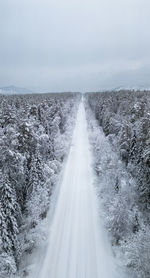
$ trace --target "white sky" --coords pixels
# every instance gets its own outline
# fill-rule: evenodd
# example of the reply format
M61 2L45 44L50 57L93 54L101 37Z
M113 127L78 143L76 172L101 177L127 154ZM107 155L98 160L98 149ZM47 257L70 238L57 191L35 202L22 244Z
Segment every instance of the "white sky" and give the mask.
M150 25L150 0L34 0L0 0L0 86L13 85L37 89L42 89L52 91L96 91L101 89L122 86L130 86L139 85L150 86L150 33L149 29Z

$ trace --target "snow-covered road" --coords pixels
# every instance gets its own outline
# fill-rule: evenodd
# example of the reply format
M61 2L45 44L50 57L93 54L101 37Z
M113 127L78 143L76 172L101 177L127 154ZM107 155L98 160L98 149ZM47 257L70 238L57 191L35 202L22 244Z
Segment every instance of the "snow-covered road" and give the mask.
M97 199L93 183L94 177L91 165L91 155L89 146L88 137L85 114L83 102L80 102L76 124L73 136L73 140L67 162L54 213L51 223L47 252L40 272L37 278L114 278L118 277L116 273L114 259L107 238L107 236L99 220L98 211Z

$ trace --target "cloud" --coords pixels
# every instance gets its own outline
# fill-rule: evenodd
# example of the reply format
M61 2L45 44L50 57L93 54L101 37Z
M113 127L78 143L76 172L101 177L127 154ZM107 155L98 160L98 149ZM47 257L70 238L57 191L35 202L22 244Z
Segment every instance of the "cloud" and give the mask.
M114 82L117 86L122 82L123 84L136 82L136 72L138 77L137 81L141 84L149 82L148 78L150 58L149 48L150 46L150 39L147 32L150 21L148 12L150 7L150 4L148 0L88 0L29 0L1 0L0 7L0 33L1 37L0 52L0 85L6 85L13 84L26 87L37 88L44 88L50 91L73 90L99 90L102 85L107 86ZM138 75L141 70L142 72L141 76Z

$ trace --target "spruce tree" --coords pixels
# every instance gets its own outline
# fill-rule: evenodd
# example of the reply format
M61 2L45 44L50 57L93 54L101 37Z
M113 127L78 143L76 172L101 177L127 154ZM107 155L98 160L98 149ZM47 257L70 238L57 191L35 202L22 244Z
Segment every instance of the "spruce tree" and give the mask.
M11 254L14 256L15 260L17 260L18 252L18 241L17 237L18 235L18 227L16 211L17 211L17 207L16 194L15 190L9 180L8 173L4 173L4 178L2 178L1 192L1 209L2 207L1 214L1 221L2 225L1 234L3 245L3 250L7 253Z

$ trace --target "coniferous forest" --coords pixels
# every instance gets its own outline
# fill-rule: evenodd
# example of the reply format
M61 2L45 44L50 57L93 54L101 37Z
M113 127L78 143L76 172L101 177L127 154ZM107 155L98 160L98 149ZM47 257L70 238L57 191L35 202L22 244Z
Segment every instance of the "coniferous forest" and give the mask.
M150 77L150 37L148 33L150 22L150 0L46 0L0 0L0 278L150 278Z
M94 93L89 93L86 97L86 105L90 136L94 154L94 165L95 171L98 177L98 189L99 195L105 208L104 218L107 228L111 235L112 245L120 251L121 260L127 268L133 272L135 277L144 278L150 277L150 235L149 231L150 227L150 91L119 90L121 91Z
M82 94L76 93L62 93L56 94L0 95L0 277L30 277L30 269L35 263L33 257L37 250L42 250L47 239L49 227L48 216L53 209L52 198L61 179L61 175L70 147L78 109ZM102 220L109 237L114 255L124 270L131 277L150 278L150 269L149 265L150 257L150 213L150 110L150 91L118 91L95 93L88 93L83 96L83 102L85 107L89 138L93 160L93 167L95 175L95 186L99 203L99 216Z
M47 94L0 96L0 277L6 277L8 275L15 274L19 268L20 262L38 246L42 240L42 234L44 242L44 236L41 230L41 222L46 218L53 188L57 181L61 168L62 163L68 151L71 140L72 131L74 124L79 98L79 94L67 93L62 94Z

